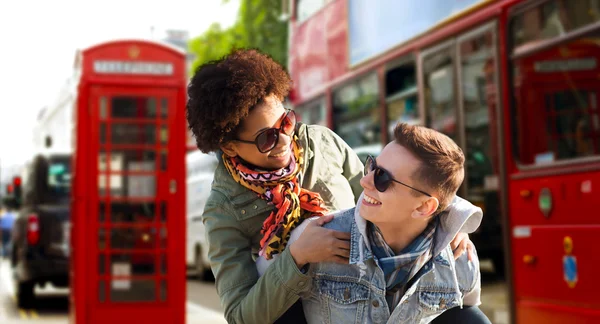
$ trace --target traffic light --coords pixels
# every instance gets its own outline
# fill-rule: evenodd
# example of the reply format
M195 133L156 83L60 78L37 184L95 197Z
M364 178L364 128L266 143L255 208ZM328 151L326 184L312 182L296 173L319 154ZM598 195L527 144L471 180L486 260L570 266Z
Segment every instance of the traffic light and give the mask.
M13 179L13 184L12 182L13 190L13 195L17 204L17 206L20 206L22 202L22 195L21 182L21 178L17 176L16 175Z

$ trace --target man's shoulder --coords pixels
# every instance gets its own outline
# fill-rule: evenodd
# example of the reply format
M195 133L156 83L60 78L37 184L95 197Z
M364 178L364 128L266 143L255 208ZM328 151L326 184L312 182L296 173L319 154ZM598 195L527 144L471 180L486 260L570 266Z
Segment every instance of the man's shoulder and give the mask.
M462 292L471 291L476 283L479 276L479 262L476 256L475 260L469 261L466 253L455 260L453 254L451 247L447 246L443 251L432 259L434 270L429 272L420 280L420 284L426 287L441 287L451 289L455 287L457 279L458 286Z
M351 232L350 231L355 220L354 216L355 207L340 211L333 214L334 218L333 220L323 226L324 227L330 229L347 232Z

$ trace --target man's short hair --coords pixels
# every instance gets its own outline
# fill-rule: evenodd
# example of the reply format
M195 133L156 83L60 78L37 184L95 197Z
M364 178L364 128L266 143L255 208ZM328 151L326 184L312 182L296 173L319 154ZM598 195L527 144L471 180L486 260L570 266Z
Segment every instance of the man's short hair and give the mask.
M417 159L421 161L421 166L413 173L412 178L414 181L424 188L423 190L437 196L440 204L438 211L444 210L450 203L458 190L464 179L464 166L465 158L462 149L451 139L447 136L435 130L420 126L416 126L403 123L398 123L394 130L394 134L395 142L402 146L412 153ZM422 195L416 191L411 191L413 194Z

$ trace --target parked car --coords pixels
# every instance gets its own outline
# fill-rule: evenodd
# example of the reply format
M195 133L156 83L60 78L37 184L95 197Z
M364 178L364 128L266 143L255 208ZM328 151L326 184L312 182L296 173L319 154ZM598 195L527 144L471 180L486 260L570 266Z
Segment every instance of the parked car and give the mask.
M71 170L70 163L71 157L67 155L55 155L47 156L37 155L27 169L23 190L23 200L13 227L11 261L11 266L15 287L16 298L19 307L29 307L35 298L34 293L35 285L44 286L47 282L57 287L67 287L69 282L69 252Z
M186 158L187 178L187 227L186 260L187 266L189 273L194 275L201 280L211 275L211 270L208 258L208 243L205 233L205 228L202 222L202 214L211 189L214 173L218 163L217 157L213 154L205 154L199 151L195 151L187 154Z

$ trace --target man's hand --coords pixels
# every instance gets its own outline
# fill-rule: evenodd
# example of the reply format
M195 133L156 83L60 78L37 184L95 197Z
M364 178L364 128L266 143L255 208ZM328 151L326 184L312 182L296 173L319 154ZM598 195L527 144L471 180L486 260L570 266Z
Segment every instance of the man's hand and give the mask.
M308 263L327 262L334 262L344 264L348 263L350 251L350 233L348 233L322 228L323 225L331 221L334 217L331 215L327 215L311 220L306 220L310 222L297 240L290 245L290 252L299 269Z
M474 250L474 246L473 242L469 239L468 234L464 233L458 233L450 244L454 254L455 259L458 259L466 250L468 254L468 260L471 261L475 258Z

